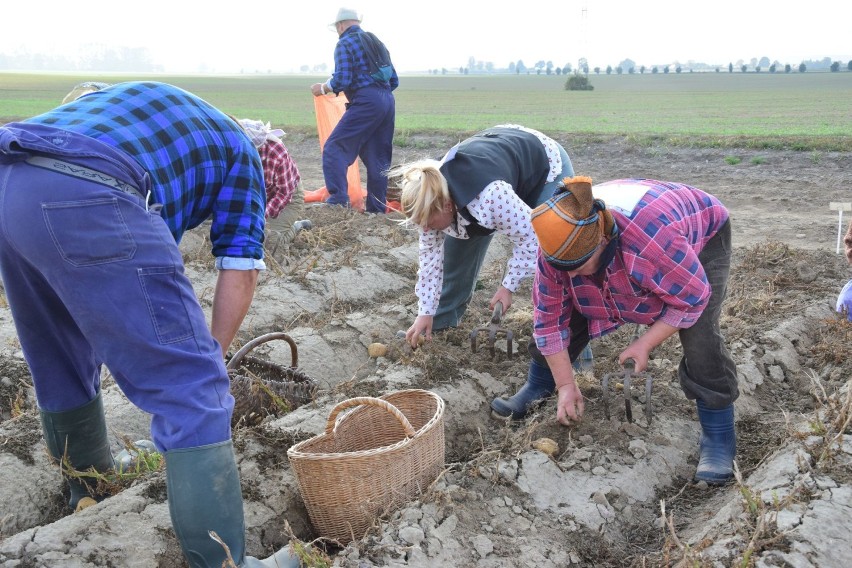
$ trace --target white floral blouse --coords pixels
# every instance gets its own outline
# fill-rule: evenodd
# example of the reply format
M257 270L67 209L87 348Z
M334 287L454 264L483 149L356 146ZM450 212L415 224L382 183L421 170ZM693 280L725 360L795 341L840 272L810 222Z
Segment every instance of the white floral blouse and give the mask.
M468 204L467 209L479 223L483 227L505 235L511 240L513 247L512 255L508 262L502 285L511 292L516 291L522 279L534 274L538 243L530 221L531 208L522 201L510 184L502 180L495 180L487 185L480 194ZM460 239L469 238L466 228L470 223L457 213L455 222L442 231L420 229L419 246L419 272L415 292L418 297L418 315L434 315L439 303L443 280L444 236L448 235ZM561 173L563 167L559 145L555 141L538 131L520 126L507 124L497 126L501 128L515 128L532 133L540 139L545 149L550 167L546 182L553 182Z

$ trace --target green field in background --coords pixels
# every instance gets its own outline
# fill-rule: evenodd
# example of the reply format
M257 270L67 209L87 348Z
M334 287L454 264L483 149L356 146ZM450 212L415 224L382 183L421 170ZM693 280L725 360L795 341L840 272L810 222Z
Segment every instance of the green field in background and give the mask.
M849 149L852 141L852 73L716 73L589 75L594 91L565 91L566 77L554 75L436 76L403 76L397 94L397 132L401 135L426 131L471 132L501 123L517 123L552 133L665 137L703 137L707 139L761 139L764 146L791 146L790 139L803 139L802 146ZM168 82L191 91L232 115L267 120L289 132L315 133L314 107L309 85L325 78L317 76L97 76L14 74L0 73L0 122L8 122L50 110L77 83L84 80L112 82L143 79Z

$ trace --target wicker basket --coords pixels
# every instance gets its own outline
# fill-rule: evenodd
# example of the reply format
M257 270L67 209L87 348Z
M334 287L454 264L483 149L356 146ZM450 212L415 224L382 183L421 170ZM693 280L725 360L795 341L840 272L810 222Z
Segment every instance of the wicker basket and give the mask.
M246 343L229 361L227 367L235 403L232 419L232 428L244 424L251 426L257 425L268 416L277 416L312 401L317 389L317 383L298 368L298 356L296 344L290 336L281 332L273 332L256 338ZM287 367L249 355L254 348L262 344L277 339L283 340L289 344L291 351L291 366Z
M443 414L444 402L440 397L426 390L413 389L394 392L378 398L368 397L353 398L337 404L330 413L324 433L294 445L288 451L288 456L311 521L320 536L338 541L342 545L363 537L379 516L387 513L425 491L443 469L445 451ZM341 410L357 407L339 418Z

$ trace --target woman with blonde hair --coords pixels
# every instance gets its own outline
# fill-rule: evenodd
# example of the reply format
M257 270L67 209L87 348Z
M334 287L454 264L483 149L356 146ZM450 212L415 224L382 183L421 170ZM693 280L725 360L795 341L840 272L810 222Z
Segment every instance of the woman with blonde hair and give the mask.
M451 148L441 160L427 159L400 166L390 172L388 176L398 179L401 189L401 206L409 222L419 227L419 272L415 291L418 297L418 315L405 338L414 347L422 334L430 341L433 332L457 326L472 296L477 277L494 233L501 233L510 239L513 248L501 284L489 301L492 310L499 301L506 311L512 306L513 295L522 280L534 274L538 243L530 221L530 210L552 196L560 180L573 176L573 167L566 151L559 143L538 131L517 125L500 125L480 132ZM515 415L524 403L519 398L507 407L500 398L492 407L500 417ZM583 353L590 363L591 351Z

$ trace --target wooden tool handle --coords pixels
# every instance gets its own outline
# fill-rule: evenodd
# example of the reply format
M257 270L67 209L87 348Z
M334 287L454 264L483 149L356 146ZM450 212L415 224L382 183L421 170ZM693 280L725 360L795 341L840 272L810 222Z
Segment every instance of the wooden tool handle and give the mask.
M502 320L503 312L503 303L499 301L495 303L495 305L492 314L491 323L496 324L500 324Z

